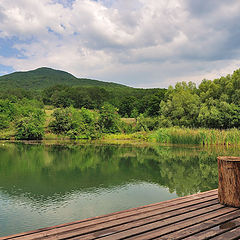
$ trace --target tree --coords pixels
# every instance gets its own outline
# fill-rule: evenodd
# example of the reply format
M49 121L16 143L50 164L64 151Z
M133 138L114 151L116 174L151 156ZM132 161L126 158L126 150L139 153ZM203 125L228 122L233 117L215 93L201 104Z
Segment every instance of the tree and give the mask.
M43 138L44 134L44 121L45 123L44 113L42 110L38 109L37 109L34 111L29 113L29 115L25 117L23 117L16 122L16 139L33 140L40 140Z
M117 108L108 103L106 103L101 107L100 111L99 124L101 129L103 133L116 133L121 131L121 122L119 114L117 112Z
M77 109L70 107L71 108L60 109L56 110L53 114L54 118L55 119L50 122L49 127L51 131L57 134L64 134L68 136L73 139L92 139L100 137L100 133L98 121L98 117L97 113L86 109L85 108Z
M171 87L170 86L166 94L167 96L167 101L162 101L160 105L160 110L162 115L165 119L169 119L173 124L173 125L189 127L194 127L198 126L197 119L199 112L200 103L200 99L198 95L196 93L197 90L195 84L191 83L188 84L184 82L180 83L176 83L175 89Z
M136 98L132 96L124 96L124 97L121 102L119 106L119 114L122 116L126 117L130 117L133 110L135 106Z

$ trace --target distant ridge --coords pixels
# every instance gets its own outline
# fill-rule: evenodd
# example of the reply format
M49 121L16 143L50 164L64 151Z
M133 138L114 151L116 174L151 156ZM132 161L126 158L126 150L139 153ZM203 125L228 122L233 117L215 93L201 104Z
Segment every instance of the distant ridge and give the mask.
M18 88L31 89L35 90L42 89L56 85L79 86L87 87L96 86L100 87L121 88L131 88L124 85L119 84L111 82L107 82L96 80L84 78L77 78L71 74L67 72L46 67L43 67L28 71L22 72L16 72L6 75L0 76L0 89L9 88Z

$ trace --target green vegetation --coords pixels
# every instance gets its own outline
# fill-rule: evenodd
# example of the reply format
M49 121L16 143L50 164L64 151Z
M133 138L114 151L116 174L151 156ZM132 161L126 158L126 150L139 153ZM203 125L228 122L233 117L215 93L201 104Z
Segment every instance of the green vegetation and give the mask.
M182 82L176 84L175 88L171 87L167 90L165 100L160 103L160 113L164 119L166 119L171 125L176 126L195 127L215 128L219 129L238 128L240 125L240 70L237 70L231 75L210 81L211 80L203 80L198 89L195 84Z
M91 139L104 138L111 139L109 133L121 139L133 137L163 143L174 143L211 145L212 144L239 144L240 108L240 69L235 71L232 75L213 80L203 80L198 88L193 82L185 83L177 83L175 87L171 86L167 89L137 89L117 84L91 80L81 80L68 73L47 68L41 68L33 71L16 73L0 77L0 138L32 139L53 138L58 137L76 139ZM20 85L26 89L18 88Z
M34 100L27 100L25 99L20 102L16 102L6 99L0 99L0 139L7 139L13 137L17 139L30 139L28 140L37 139L42 139L44 135L44 130L45 114L42 108L43 107L38 101Z
M77 86L85 87L94 86L105 87L103 86L112 87L121 87L126 88L126 86L120 84L104 82L96 80L89 79L83 78L77 78L71 74L66 72L45 67L34 70L25 72L16 72L6 75L0 77L0 84L2 88L19 88L32 90L33 89L37 90L42 89L56 85Z
M60 134L69 136L72 139L94 139L99 137L100 136L97 113L83 108L79 110L78 110L71 107L70 108L62 109L57 109L53 114L54 119L49 123L49 127L52 132L56 134Z
M16 139L36 140L40 140L43 139L44 133L44 112L40 110L36 110L33 112L29 113L29 115L24 117L20 119L16 122Z
M150 136L150 139L154 140L160 143L177 144L190 144L213 145L235 145L240 144L240 130L236 129L223 130L213 129L204 129L202 128L198 129L182 128L176 127L172 127L170 128L161 128L159 129Z

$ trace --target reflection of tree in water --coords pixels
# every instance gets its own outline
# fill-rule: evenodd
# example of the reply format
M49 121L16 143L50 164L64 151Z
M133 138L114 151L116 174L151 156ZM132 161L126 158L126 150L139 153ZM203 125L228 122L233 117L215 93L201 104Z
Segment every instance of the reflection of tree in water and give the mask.
M126 184L133 181L150 182L169 188L170 192L176 191L179 196L206 190L212 189L217 187L217 163L216 159L217 155L237 154L238 150L210 149L203 149L180 147L162 147L158 146L150 147L138 147L130 146L124 147L113 145L106 145L102 146L96 145L53 145L49 146L43 145L7 144L0 147L0 187L6 192L10 194L18 194L26 192L34 198L47 198L55 196L65 195L72 191L91 191L99 187L106 188L110 188ZM13 192L13 186L19 190Z

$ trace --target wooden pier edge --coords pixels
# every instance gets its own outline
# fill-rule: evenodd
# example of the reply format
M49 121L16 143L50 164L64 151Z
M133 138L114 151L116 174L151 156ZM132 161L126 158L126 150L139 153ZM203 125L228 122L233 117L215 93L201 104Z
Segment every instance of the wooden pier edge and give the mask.
M233 239L240 238L240 209L232 207L223 206L218 200L218 192L216 188L215 190L205 192L174 199L162 202L126 210L105 215L50 227L4 237L0 237L0 240L14 239L19 240L48 239L79 239L83 240L96 239L108 240L123 239L132 239L136 240L145 239L203 239Z
M167 205L172 206L170 205L175 205L183 201L188 201L194 199L204 198L206 196L216 195L217 189L213 189L205 192L197 193L191 195L180 197L173 199L167 200L160 202L146 205L134 208L124 210L111 213L93 217L88 218L76 221L60 224L48 227L45 227L37 229L11 235L2 237L0 237L0 240L10 239L35 233L42 232L47 232L48 230L60 228L67 226L69 226L84 223L90 221L102 219L109 217L113 217L124 213L129 213L130 216L131 212L135 213L135 211L147 209L151 207L157 206L164 207Z

